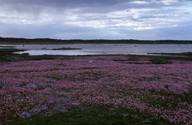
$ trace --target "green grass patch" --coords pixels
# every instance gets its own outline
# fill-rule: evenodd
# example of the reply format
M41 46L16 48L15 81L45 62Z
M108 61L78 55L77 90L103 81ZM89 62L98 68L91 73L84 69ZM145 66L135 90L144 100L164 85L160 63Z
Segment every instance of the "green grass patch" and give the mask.
M166 121L161 119L151 117L147 115L138 113L127 109L121 108L111 109L104 106L82 106L80 107L73 107L68 110L68 112L64 113L58 113L53 115L49 117L41 116L35 116L31 118L27 119L21 119L12 123L9 124L12 125L71 125L78 124L76 125L83 124L98 125L102 124L111 125L157 125L166 125L170 124Z
M172 62L170 58L166 57L153 57L150 59L148 60L153 64L171 64Z
M158 95L155 97L159 97L157 98L146 96L147 97L143 100L146 102L151 105L155 105L154 106L158 105L165 109L167 109L176 110L182 101L183 102L192 103L191 97L192 99L192 94L191 92L189 93L176 94L176 93L162 91L157 93L158 92L153 91L152 90L150 94L153 95Z
M0 56L0 62L11 62L13 59L9 57L4 56Z

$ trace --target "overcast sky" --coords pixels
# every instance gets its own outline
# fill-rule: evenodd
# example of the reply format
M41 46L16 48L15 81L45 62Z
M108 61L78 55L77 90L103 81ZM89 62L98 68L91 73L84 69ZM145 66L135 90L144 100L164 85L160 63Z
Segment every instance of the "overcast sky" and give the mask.
M192 0L0 0L0 36L7 37L43 38L75 39L175 39L192 40Z

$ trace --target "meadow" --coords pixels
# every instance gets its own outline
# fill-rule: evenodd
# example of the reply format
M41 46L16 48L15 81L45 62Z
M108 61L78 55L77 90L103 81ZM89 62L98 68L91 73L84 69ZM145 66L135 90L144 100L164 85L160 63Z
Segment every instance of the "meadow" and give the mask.
M175 58L134 56L126 55L117 55L115 56L88 56L47 58L39 57L34 61L35 57L21 60L5 60L0 63L0 124L21 125L51 125L55 124L59 125L68 124L121 124L164 125L175 124L192 125L192 100L192 62L188 59L181 59L176 56Z

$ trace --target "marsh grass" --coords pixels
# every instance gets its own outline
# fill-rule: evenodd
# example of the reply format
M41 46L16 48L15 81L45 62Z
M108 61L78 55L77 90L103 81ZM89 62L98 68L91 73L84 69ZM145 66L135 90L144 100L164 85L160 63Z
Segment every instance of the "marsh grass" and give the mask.
M125 125L129 124L134 125L141 125L139 124L146 125L166 125L170 124L166 121L159 118L156 118L152 117L148 114L141 114L138 112L136 112L122 108L108 108L104 106L83 106L79 107L72 107L65 113L58 113L53 115L49 117L43 116L35 116L31 118L27 119L21 119L15 122L9 124L12 125L85 125L83 124L90 125L96 125L100 124L111 125Z
M172 62L170 58L168 57L153 57L150 59L148 60L153 64L171 64Z

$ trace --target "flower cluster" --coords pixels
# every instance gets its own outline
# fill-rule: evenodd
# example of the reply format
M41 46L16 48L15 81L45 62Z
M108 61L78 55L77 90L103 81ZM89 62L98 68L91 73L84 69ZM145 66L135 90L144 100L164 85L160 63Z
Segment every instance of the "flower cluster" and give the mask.
M27 61L4 64L0 64L0 81L4 84L0 89L0 124L23 116L24 117L39 114L46 115L50 115L54 113L67 111L67 107L72 106L79 106L83 104L90 105L102 105L110 107L121 107L142 113L147 113L156 117L163 118L171 123L180 124L192 124L192 104L191 100L192 94L192 62L187 62L180 64L178 63L158 65L154 64L130 64L120 61L113 61L116 60L123 60L128 58L125 56L98 56L93 57L78 57L71 59L42 60L40 61Z

